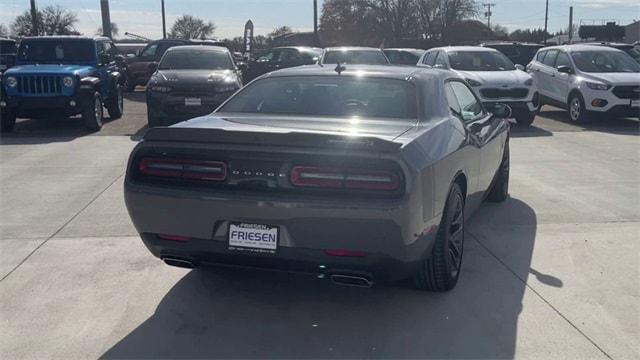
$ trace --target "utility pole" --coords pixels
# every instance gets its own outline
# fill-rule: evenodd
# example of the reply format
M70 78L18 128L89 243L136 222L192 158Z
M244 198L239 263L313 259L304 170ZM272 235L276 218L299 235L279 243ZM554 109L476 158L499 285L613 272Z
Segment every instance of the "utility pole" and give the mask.
M548 0L546 0L545 18L544 33L544 42L545 46L547 42L548 32L547 34L548 24L548 4L549 4Z
M317 0L315 0L313 1L314 11L314 35L316 44L314 45L318 46L319 44L318 27L318 23L317 4Z
M568 39L568 43L570 44L572 43L573 29L573 6L570 6L569 11L569 20Z
M490 8L496 5L495 3L483 3L482 6L487 8L487 10L484 14L486 18L487 16L487 25L490 30L491 30L491 25L490 20L492 13Z
M35 0L31 0L30 2L31 12L31 16L32 28L31 35L34 36L38 36L38 25L37 12Z
M163 35L163 39L166 39L166 24L165 13L165 9L164 0L161 0L162 16Z
M103 31L103 36L107 37L112 38L111 24L110 20L109 1L107 0L101 0L102 25Z

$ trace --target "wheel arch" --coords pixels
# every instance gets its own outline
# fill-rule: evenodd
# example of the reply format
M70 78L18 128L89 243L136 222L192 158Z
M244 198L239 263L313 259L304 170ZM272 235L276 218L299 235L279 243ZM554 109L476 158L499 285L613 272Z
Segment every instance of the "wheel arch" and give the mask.
M570 99L571 99L573 95L578 95L583 101L584 103L584 97L580 91L579 89L575 88L571 90L570 90L567 97L566 102L566 103L568 107L570 103Z
M454 177L453 181L452 182L451 186L452 188L453 184L457 184L460 186L463 196L463 197L466 201L467 193L467 178L465 174L462 170L459 170Z

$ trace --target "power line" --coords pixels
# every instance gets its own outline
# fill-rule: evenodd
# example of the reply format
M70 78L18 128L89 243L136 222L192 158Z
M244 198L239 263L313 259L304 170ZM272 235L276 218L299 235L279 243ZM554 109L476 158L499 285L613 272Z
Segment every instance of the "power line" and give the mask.
M491 7L497 5L494 3L483 3L482 6L487 8L487 10L484 14L486 18L487 16L487 25L489 29L491 29L491 25L490 20L492 14L491 11Z

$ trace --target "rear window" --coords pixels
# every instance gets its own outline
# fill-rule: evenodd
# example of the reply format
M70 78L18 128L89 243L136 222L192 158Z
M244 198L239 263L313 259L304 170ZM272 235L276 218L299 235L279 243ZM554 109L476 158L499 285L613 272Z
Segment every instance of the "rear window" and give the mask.
M299 77L281 77L262 79L252 84L230 99L220 110L221 112L242 113L277 114L315 116L350 117L357 116L376 118L390 118L417 119L417 99L414 85L404 80L373 78L360 78L349 76L301 76Z
M389 61L381 51L373 50L352 50L344 51L337 50L333 51L329 51L324 55L323 64L336 64L339 62L342 64L357 64L380 65L384 65L389 64Z
M173 51L168 51L163 57L158 68L164 70L181 69L190 70L203 69L218 70L233 69L233 64L228 54L224 52L218 51L188 50L177 50Z

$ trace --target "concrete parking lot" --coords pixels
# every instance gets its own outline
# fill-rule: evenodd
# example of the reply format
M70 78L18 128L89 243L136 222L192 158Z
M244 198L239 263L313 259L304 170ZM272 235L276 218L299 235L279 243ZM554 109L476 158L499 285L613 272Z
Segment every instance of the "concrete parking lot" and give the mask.
M547 107L529 129L513 128L511 144L511 198L503 204L484 204L468 225L463 273L456 289L444 294L419 292L400 285L367 289L338 287L319 280L293 275L243 271L187 270L168 267L150 255L137 236L127 215L122 196L123 176L128 154L145 129L146 115L143 92L127 95L124 118L107 123L100 133L86 133L78 120L20 120L14 133L0 139L0 358L25 358L365 358L525 358L544 359L581 358L640 359L640 128L636 120L606 120L579 126L569 124L565 112Z

